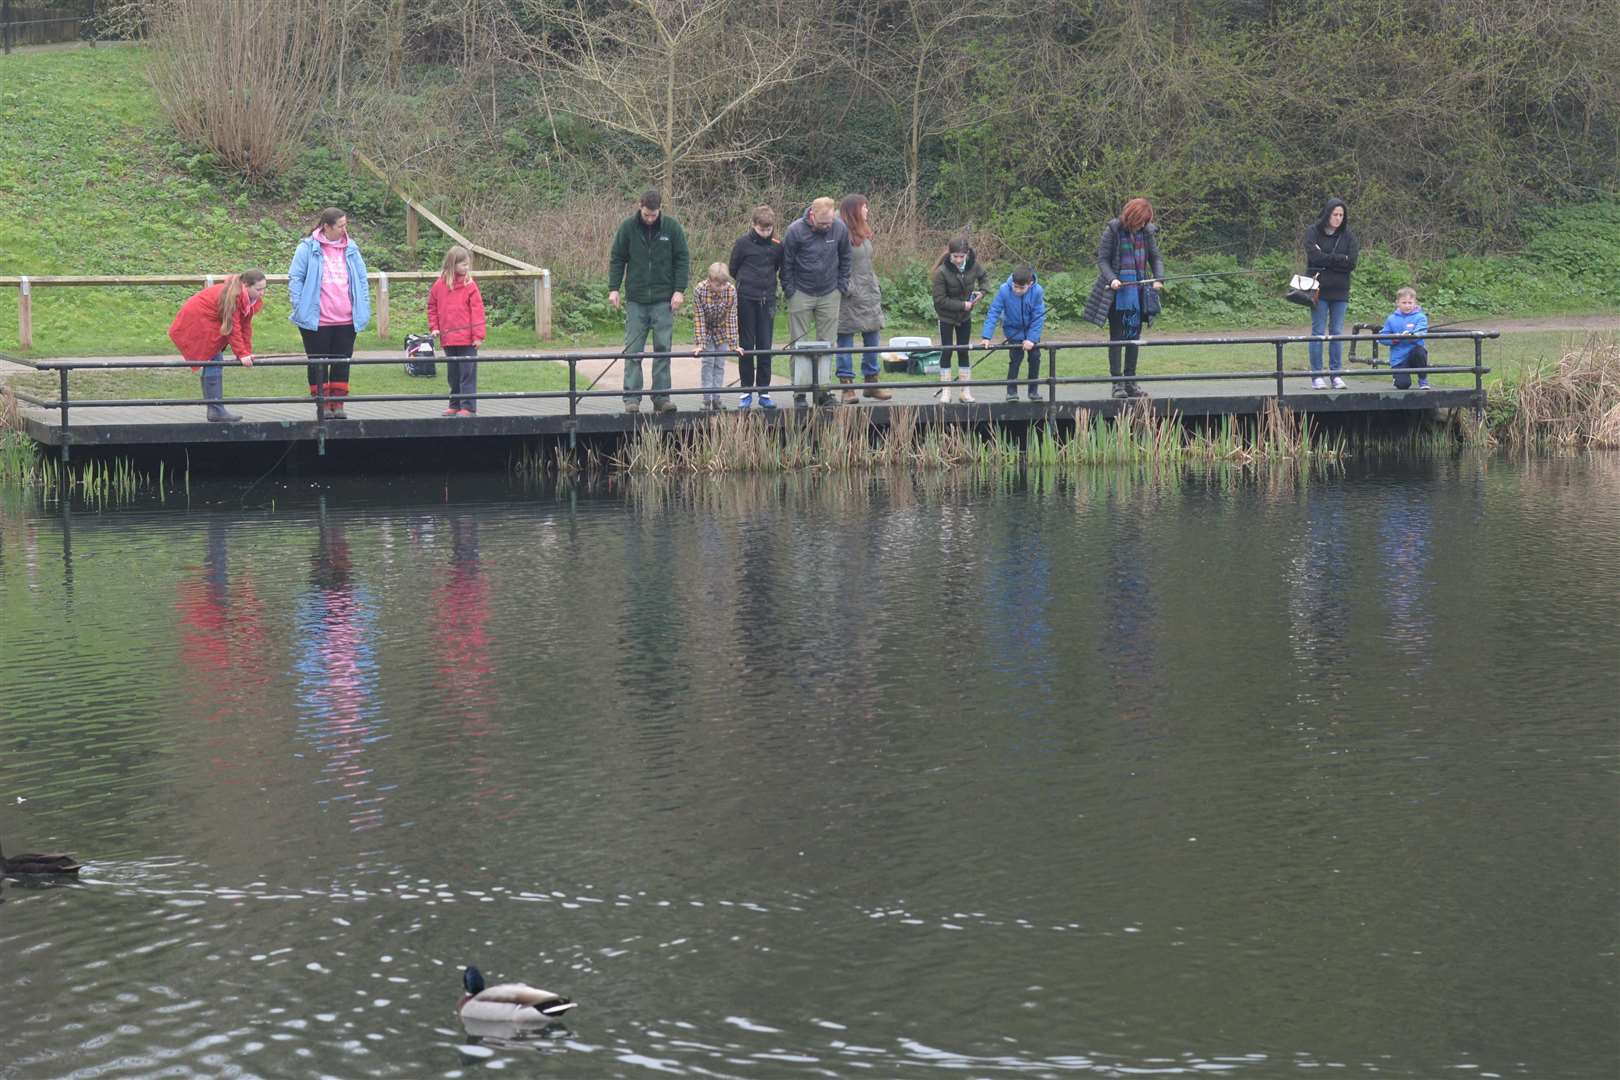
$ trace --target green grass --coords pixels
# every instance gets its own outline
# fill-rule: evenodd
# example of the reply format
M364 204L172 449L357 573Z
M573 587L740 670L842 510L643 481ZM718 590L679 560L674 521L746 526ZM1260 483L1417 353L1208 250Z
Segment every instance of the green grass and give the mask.
M146 80L142 47L120 47L13 54L0 65L0 275L225 273L255 265L273 273L285 273L296 241L320 206L344 205L371 270L436 270L445 242L427 237L417 256L403 251L403 211L370 179L351 175L325 148L310 147L294 173L276 190L252 189L214 169L208 155L177 143ZM175 312L194 287L128 287L36 288L33 297L34 349L19 349L15 290L0 290L0 352L36 357L164 354L172 352L166 331ZM533 312L527 287L486 286L492 317L490 347L534 349ZM260 352L292 352L300 347L284 287L276 287L255 322L255 349ZM409 331L425 329L426 285L400 283L391 288L391 346ZM359 346L378 347L374 324Z
M403 249L403 212L369 177L354 175L325 147L309 147L294 172L273 189L251 189L217 171L207 154L176 142L145 79L143 47L123 46L8 55L0 68L0 274L120 274L229 271L251 265L281 273L313 210L328 204L344 205L373 270L435 269L442 241L412 255ZM35 290L33 357L171 354L166 329L190 288L90 287ZM554 312L559 329L574 328L546 348L617 346L623 331L597 288L558 285ZM489 281L484 289L493 322L485 351L537 350L527 287ZM1208 371L1268 367L1269 351L1198 346L1167 352L1147 350L1144 371ZM1210 310L1244 311L1252 279L1218 279L1195 287L1212 294L1200 300L1201 323L1172 307L1152 333L1163 338L1196 326L1225 325ZM74 376L75 394L101 386L139 396L185 396L195 387L189 373L105 374ZM356 343L360 349L397 348L405 332L425 329L425 287L398 283L392 290L391 338L383 342L371 326ZM1555 358L1573 340L1569 335L1528 333L1486 346L1488 363L1511 372L1534 360ZM283 288L276 287L255 322L255 349L261 353L295 353L301 347ZM934 333L921 277L887 291L888 335ZM1066 288L1050 277L1048 340L1096 340L1101 333L1087 324L1055 317L1082 302L1090 279L1082 272ZM296 372L265 372L227 377L233 391L296 392ZM480 377L490 390L526 388L541 372L485 364ZM0 352L18 353L15 292L0 289ZM357 371L359 387L382 391L423 386L387 368ZM1064 361L1063 371L1102 372L1106 361L1099 352ZM1375 296L1378 282L1398 271L1371 260L1360 295ZM1465 345L1436 345L1436 360L1464 357ZM1004 360L987 359L978 370L993 378L1005 372ZM1261 322L1302 315L1280 303ZM677 320L677 343L690 343L690 320ZM1461 282L1453 290L1460 296L1480 291L1486 284ZM1388 305L1373 305L1353 318L1382 317ZM1305 367L1303 346L1290 351L1289 366ZM1434 314L1442 322L1457 306L1441 304ZM785 312L777 322L776 341L786 339Z

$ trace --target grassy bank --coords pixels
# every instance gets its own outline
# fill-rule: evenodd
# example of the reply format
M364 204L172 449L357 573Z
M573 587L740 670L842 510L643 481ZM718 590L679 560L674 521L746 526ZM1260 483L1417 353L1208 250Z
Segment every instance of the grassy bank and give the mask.
M224 272L250 265L281 272L313 212L330 203L346 208L371 268L388 271L435 269L445 242L425 232L422 251L405 251L402 210L370 177L354 174L326 147L309 146L294 169L269 188L250 188L224 175L208 154L178 143L161 116L143 72L145 50L129 46L6 56L0 86L0 193L0 274ZM1620 203L1606 201L1544 214L1530 244L1513 254L1403 262L1378 249L1366 253L1353 296L1350 321L1382 321L1395 286L1417 281L1434 322L1470 317L1613 311L1620 307L1620 264L1607 254L1620 247ZM509 183L544 192L546 220L600 234L596 263L586 262L588 235L564 243L558 230L523 229L515 202L499 215L468 208L464 222L480 239L561 270L553 295L559 346L616 345L622 323L604 299L607 231L627 209L599 190L558 193L544 175L513 166ZM35 356L162 354L169 350L165 329L188 288L38 289L34 298ZM1280 301L1281 275L1186 282L1166 289L1166 314L1153 331L1165 336L1196 328L1303 327L1302 311ZM935 334L924 257L935 237L918 244L884 234L877 241L890 333ZM1078 250L1065 265L1039 267L1052 312L1047 338L1075 340L1099 335L1078 317L1092 279L1089 250ZM523 287L491 282L484 288L492 320L490 349L533 349L532 304ZM694 268L724 257L742 217L724 207L674 207L690 228ZM260 352L292 352L299 346L283 290L273 288L255 325ZM394 286L392 340L383 343L368 329L360 347L394 347L405 332L425 327L421 286ZM1166 208L1166 244L1174 273L1230 270L1235 262L1175 253L1174 208ZM10 290L0 293L0 352L17 352L16 310ZM985 237L991 272L998 282L1019 258ZM1280 252L1255 264L1292 268L1295 254ZM678 341L690 341L690 322L678 322ZM1191 353L1182 356L1188 370L1205 370ZM776 200L786 208L803 200L785 193ZM574 252L572 268L559 261L565 248ZM438 206L454 222L461 207Z

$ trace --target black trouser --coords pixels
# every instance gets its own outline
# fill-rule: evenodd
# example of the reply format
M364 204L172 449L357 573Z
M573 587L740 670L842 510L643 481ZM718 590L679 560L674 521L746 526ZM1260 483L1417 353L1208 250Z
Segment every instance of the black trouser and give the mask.
M773 299L738 299L738 321L739 343L743 350L771 349L777 302ZM745 392L751 387L768 388L771 382L771 356L767 354L755 357L745 355L739 358L739 383Z
M306 356L312 361L318 358L350 358L353 354L356 331L352 324L320 326L317 330L300 329ZM344 394L348 392L350 364L346 363L312 363L307 365L308 380L312 394L322 392L319 388L330 385Z
M449 407L453 409L463 409L473 412L477 411L477 400L473 397L464 397L459 395L475 395L477 391L477 363L453 358L477 358L477 347L472 345L459 346L445 345L444 350L449 389Z
M1394 387L1400 389L1409 389L1411 385L1411 371L1418 371L1420 379L1426 378L1428 355L1424 345L1416 345L1409 351L1401 364L1392 368Z
M1028 389L1031 394L1038 392L1037 381L1039 377L1040 363L1040 350L1038 346L1026 352L1021 342L1010 344L1009 351L1010 360L1007 379L1011 383L1018 379L1021 361L1027 356L1029 381ZM1009 385L1007 389L1009 394L1016 393L1016 385Z
M952 351L948 347L954 343L960 345L967 345L970 339L971 321L956 323L941 320L939 324L942 350L941 359L941 368L942 374L950 369ZM954 349L960 374L964 377L971 378L970 371L971 366L968 349Z
M1108 350L1110 376L1133 376L1137 374L1138 346L1132 345L1123 346L1109 345ZM1121 340L1125 338L1123 314L1116 309L1111 309L1108 315L1108 326L1111 340ZM1122 370L1120 361L1122 349L1124 354L1124 365Z

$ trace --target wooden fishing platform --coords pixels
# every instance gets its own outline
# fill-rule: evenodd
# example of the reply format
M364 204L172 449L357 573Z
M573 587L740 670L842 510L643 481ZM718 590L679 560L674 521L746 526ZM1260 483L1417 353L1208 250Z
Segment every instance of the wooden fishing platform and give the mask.
M360 397L345 404L349 420L316 420L310 403L229 404L245 418L239 423L206 422L204 404L168 405L74 406L63 428L58 411L25 403L18 411L26 434L44 445L101 447L304 441L405 440L424 438L521 438L570 435L623 435L646 423L669 429L706 420L698 395L675 395L681 411L661 416L624 413L620 393L583 399L571 415L567 398L481 399L476 417L442 417L443 399L369 402ZM978 387L976 403L940 405L933 390L895 384L891 402L862 401L858 407L882 427L895 405L927 409L930 422L976 425L1072 418L1079 407L1110 417L1127 403L1109 396L1107 385L1058 386L1056 402L1006 402L1002 386ZM1359 379L1344 391L1311 391L1307 377L1299 380L1303 388L1285 393L1280 403L1297 412L1329 414L1394 412L1475 407L1479 400L1475 389L1442 387L1426 391L1391 389L1386 371L1377 382ZM1143 380L1155 414L1194 417L1223 415L1254 416L1278 398L1270 380L1156 383ZM792 391L776 391L777 410L750 410L760 416L785 418L804 411L792 408ZM736 389L726 391L727 414L735 415ZM829 408L811 410L825 416Z
M575 391L480 394L476 417L444 417L445 390L435 385L420 396L355 394L345 401L346 420L321 420L311 399L230 397L225 404L245 419L235 423L208 422L200 399L77 403L66 393L51 399L19 394L19 419L27 435L44 445L63 448L177 448L189 446L310 444L321 455L328 447L387 442L399 451L415 440L474 440L501 443L535 439L620 438L647 424L668 431L713 418L701 409L701 389L678 386L671 395L679 412L653 415L649 395L638 414L626 413L620 389L587 390L576 370ZM1276 402L1297 413L1347 418L1484 408L1480 344L1496 332L1471 331L1430 336L1474 338L1474 365L1431 368L1431 374L1469 374L1475 386L1394 390L1389 369L1353 366L1344 371L1347 390L1313 390L1310 371L1284 370L1282 346L1312 340L1304 337L1222 339L1225 343L1275 345L1276 370L1187 374L1164 373L1166 354L1152 355L1144 344L1144 372L1135 381L1151 395L1148 405L1156 415L1254 417ZM887 403L861 397L856 407L882 428L900 406L923 410L923 422L973 426L1072 422L1080 409L1108 418L1131 404L1113 397L1106 375L1051 377L1051 355L1059 351L1094 349L1105 343L1043 344L1042 402L1029 402L1025 383L1017 401L1006 401L1001 352L982 366L996 373L976 380L974 403L939 403L939 382L888 380L882 385L894 395ZM819 417L853 406L794 407L794 387L778 382L770 390L777 409L750 411L776 424L810 413ZM183 362L58 360L29 365L40 371L58 371L65 387L72 371L94 368L174 366ZM486 356L479 363L587 360L590 356ZM1069 372L1098 367L1099 356L1086 360L1066 351L1062 363ZM352 382L363 389L366 364L386 361L355 358ZM735 416L738 388L723 391L726 415ZM1211 344L1210 339L1154 341L1151 345ZM239 373L233 387L251 386Z

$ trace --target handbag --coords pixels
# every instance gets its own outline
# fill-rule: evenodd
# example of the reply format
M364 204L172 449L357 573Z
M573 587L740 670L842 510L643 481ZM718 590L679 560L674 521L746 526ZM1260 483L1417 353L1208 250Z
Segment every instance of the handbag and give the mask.
M1320 293L1320 283L1317 277L1307 274L1295 274L1290 278L1284 300L1300 305L1310 307L1317 303Z
M407 359L404 366L406 375L418 377L436 377L436 365L433 361L435 355L432 335L407 334L404 341L404 349Z

